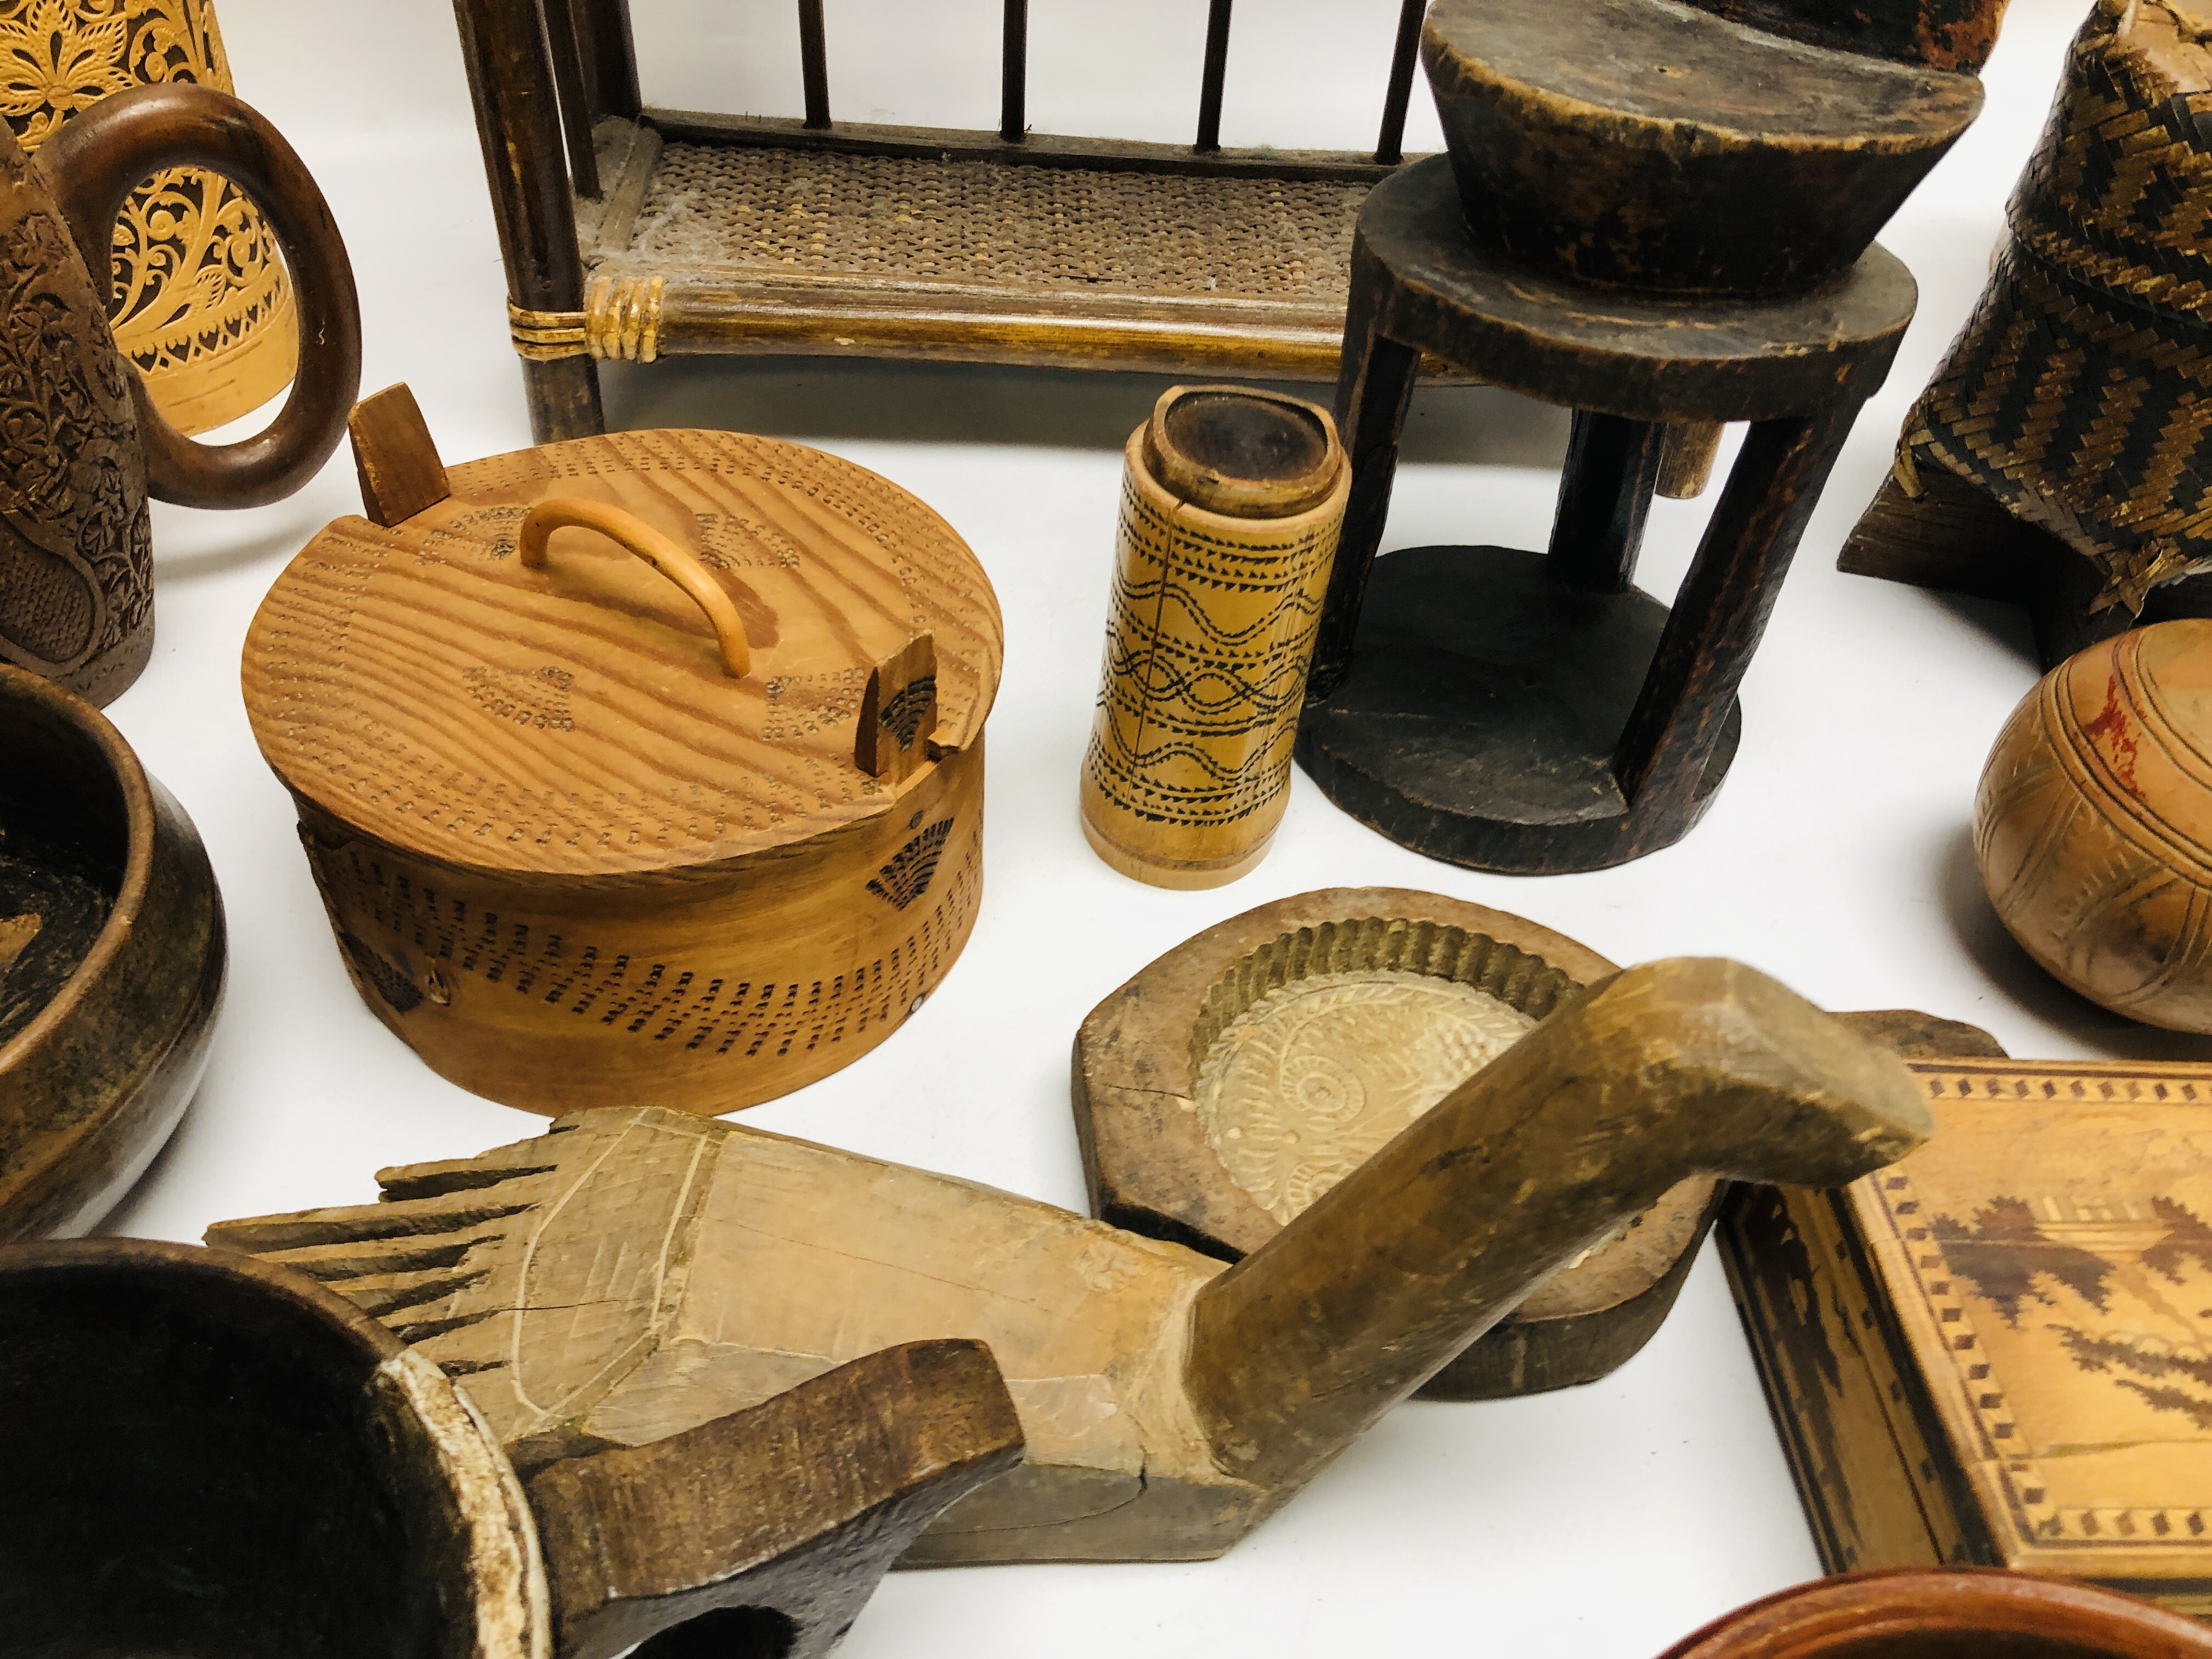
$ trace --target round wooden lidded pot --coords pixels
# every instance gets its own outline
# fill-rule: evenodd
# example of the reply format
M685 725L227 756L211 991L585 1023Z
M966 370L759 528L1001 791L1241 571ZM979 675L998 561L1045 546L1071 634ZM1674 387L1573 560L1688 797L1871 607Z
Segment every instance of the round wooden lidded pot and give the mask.
M2182 618L2124 633L2082 651L2051 671L2013 713L1987 760L1976 797L1974 848L1985 887L2002 922L2033 958L2069 988L2118 1014L2167 1029L2212 1033L2212 619Z
M769 1100L837 1070L884 1039L945 975L970 933L980 896L984 724L1001 671L1003 629L990 584L966 544L927 506L857 465L792 444L716 431L638 431L550 445L442 470L404 386L360 404L352 422L368 516L330 524L282 574L252 623L244 654L244 693L259 747L298 804L301 838L354 982L373 1011L445 1077L503 1103L546 1112L641 1103L717 1114Z

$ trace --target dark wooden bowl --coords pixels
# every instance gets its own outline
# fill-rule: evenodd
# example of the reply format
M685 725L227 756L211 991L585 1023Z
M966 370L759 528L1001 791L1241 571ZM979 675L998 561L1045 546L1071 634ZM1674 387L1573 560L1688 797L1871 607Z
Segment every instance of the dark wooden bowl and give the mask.
M1024 1444L1015 1407L987 1346L963 1340L902 1343L811 1377L767 1401L644 1443L555 1460L524 1483L479 1412L434 1363L366 1311L293 1268L228 1252L129 1238L0 1245L0 1659L740 1659L822 1655L841 1638L893 1560L949 1505L1019 1462Z
M0 1504L0 1651L85 1659L526 1659L529 1624L524 1571L498 1583L496 1536L520 1496L503 1497L501 1458L471 1430L451 1387L373 1318L300 1274L226 1253L135 1239L22 1244L0 1249L0 1462L10 1496ZM518 1570L528 1557L519 1541L507 1553Z
M1666 0L1438 0L1424 26L1423 52L1470 231L1480 242L1537 267L1581 282L1621 288L1753 296L1803 291L1845 271L1979 110L1983 90L1973 75L1793 40Z
M200 838L182 808L148 775L114 727L86 702L38 676L0 665L0 1240L84 1231L96 1223L144 1170L179 1120L203 1071L225 975L225 930L220 895Z
M1990 1569L1907 1569L1849 1574L1790 1589L1748 1604L1704 1627L1667 1651L1660 1659L2206 1659L2212 1655L2212 1633L2189 1618L2139 1599L2077 1583Z

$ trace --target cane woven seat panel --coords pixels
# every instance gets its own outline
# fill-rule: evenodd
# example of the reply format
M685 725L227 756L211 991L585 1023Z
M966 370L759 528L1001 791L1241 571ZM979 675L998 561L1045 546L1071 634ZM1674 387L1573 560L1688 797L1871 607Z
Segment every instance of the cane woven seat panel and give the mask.
M2100 9L2075 40L2061 100L2008 208L2008 233L1982 300L1905 423L1896 471L1908 494L1917 493L1917 469L1937 464L1977 483L2016 516L2051 532L2095 564L2105 585L2094 605L2139 611L2152 587L2212 566L2212 59L2179 7L2145 3L2128 26Z
M744 143L631 141L607 123L602 173L617 179L602 204L578 200L580 240L592 297L581 326L593 355L651 359L659 353L814 350L1163 370L1334 376L1348 294L1352 233L1373 178L1280 178L1249 167L1217 174L1176 167L1026 164L959 154L920 156Z
M649 185L628 253L657 270L877 276L920 283L1129 292L1343 305L1348 285L1352 233L1369 185L1145 173L674 143L665 148Z

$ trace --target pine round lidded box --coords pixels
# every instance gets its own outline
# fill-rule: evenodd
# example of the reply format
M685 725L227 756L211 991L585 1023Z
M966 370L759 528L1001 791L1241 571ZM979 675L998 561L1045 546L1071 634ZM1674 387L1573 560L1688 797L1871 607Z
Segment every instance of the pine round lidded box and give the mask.
M718 431L646 430L558 443L442 469L404 386L358 405L351 422L368 516L329 524L278 577L248 630L242 682L258 744L298 805L301 836L351 978L369 1007L444 1077L503 1103L549 1113L641 1103L717 1114L763 1102L836 1071L890 1036L947 974L970 933L980 898L984 725L1001 672L1003 628L989 581L964 542L927 506L862 468L800 446Z

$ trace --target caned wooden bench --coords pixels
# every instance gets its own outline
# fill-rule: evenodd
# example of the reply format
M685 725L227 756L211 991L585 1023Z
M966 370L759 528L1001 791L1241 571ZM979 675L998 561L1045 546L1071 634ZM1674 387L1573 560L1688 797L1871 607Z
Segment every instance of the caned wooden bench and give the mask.
M1353 226L1369 189L1398 165L1425 0L1401 0L1377 143L1373 153L1224 149L1218 137L1232 0L1210 0L1197 131L1191 146L1032 134L1026 130L1027 0L1005 0L1001 119L997 131L863 125L831 119L822 0L798 0L805 115L799 120L653 109L641 104L627 0L455 0L509 284L510 322L539 442L604 430L595 364L682 354L811 353L1298 379L1334 379L1338 368Z

